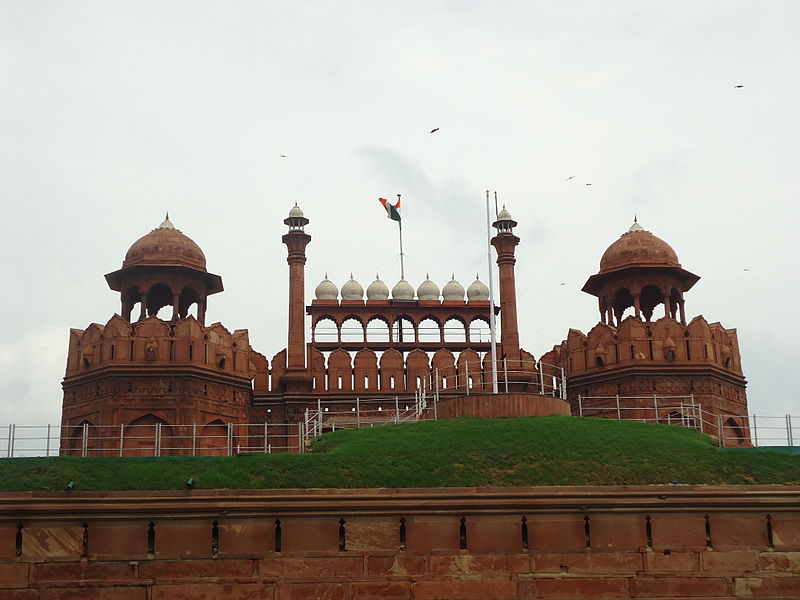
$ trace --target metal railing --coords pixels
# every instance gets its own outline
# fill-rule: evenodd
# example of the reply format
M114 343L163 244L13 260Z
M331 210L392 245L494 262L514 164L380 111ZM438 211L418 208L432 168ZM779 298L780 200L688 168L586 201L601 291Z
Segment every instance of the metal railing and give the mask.
M0 458L44 456L117 457L150 456L229 456L254 453L302 452L302 423L264 423L251 424L169 425L162 423L143 425L98 426L86 423L76 426L63 427L58 425L26 426L12 424L0 429Z
M753 414L741 415L726 413L714 413L705 409L693 395L679 396L656 395L636 396L577 397L577 416L606 418L690 427L713 436L720 447L755 446L796 446L795 442L800 442L800 417L791 415L771 416Z
M538 361L516 360L504 358L497 360L497 386L499 394L519 391L567 399L567 381L565 371L562 367ZM492 393L494 377L490 361L464 361L442 368L434 368L423 380L423 390L429 394L451 394Z

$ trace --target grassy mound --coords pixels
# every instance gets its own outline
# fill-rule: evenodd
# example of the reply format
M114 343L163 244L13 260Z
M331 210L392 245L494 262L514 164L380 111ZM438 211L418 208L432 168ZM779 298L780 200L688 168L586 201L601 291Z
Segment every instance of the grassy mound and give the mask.
M800 456L759 449L718 449L708 437L683 427L568 417L542 417L514 419L460 419L392 425L359 430L339 430L314 442L311 453L300 455L280 454L206 458L20 458L0 460L0 491L62 490L67 482L74 481L76 490L180 489L191 476L197 488L214 489L418 487L661 484L674 482L688 484L800 484Z

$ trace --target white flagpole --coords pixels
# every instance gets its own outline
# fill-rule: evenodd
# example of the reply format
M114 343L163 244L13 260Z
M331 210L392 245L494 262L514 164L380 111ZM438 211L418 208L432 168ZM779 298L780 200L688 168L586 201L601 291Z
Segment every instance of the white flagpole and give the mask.
M492 385L494 394L498 394L497 368L496 341L495 307L493 296L493 270L491 250L491 227L490 216L489 193L487 189L486 194L487 241L487 250L489 286L490 320L491 361L492 369Z
M401 274L401 279L404 279L404 258L402 238L402 214L401 219L398 223L399 227L400 252ZM397 193L398 201L399 206L401 195Z

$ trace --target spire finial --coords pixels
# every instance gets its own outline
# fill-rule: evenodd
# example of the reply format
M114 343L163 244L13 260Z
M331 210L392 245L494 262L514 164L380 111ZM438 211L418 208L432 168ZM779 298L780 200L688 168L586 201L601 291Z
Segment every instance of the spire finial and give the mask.
M638 223L638 218L636 213L635 212L634 219L634 223Z
M351 279L354 279L353 272L351 272Z
M328 279L328 274L329 273L325 272L325 279Z

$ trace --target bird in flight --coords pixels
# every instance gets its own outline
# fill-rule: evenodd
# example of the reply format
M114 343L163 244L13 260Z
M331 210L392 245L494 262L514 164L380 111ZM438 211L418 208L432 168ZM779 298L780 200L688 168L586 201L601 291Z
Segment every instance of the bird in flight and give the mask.
M439 129L439 127L437 127L433 129L429 132L431 133L434 133L438 131Z
M743 85L739 84L738 84L733 87L735 88L743 88Z
M571 180L575 178L575 175L573 175L569 177L565 180L567 181Z
M285 158L287 158L287 155L283 154L281 154L280 157Z
M743 271L750 271L750 269L748 268L744 268Z
M586 186L590 186L593 184L591 183L585 183Z
M560 283L560 286L565 286L565 282L561 282L563 283Z

